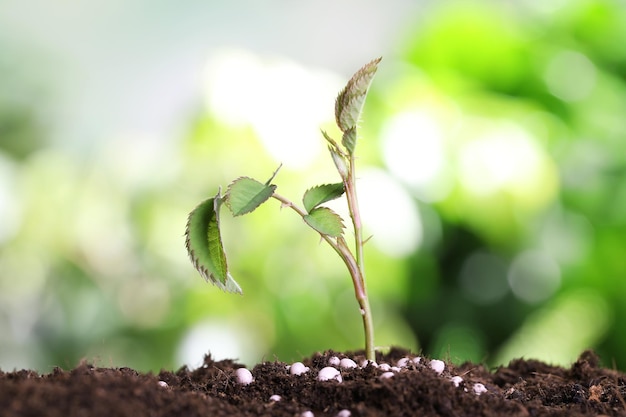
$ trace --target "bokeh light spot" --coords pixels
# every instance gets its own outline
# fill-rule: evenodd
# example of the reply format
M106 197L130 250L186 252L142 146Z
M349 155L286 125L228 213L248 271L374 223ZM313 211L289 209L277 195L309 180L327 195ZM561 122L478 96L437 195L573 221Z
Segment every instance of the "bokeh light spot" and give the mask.
M360 206L367 234L373 234L372 243L388 256L401 257L416 251L420 246L423 236L423 228L420 216L416 204L405 190L387 174L381 170L368 170L361 175L358 181Z
M579 52L564 50L555 55L549 63L544 76L545 81L550 92L555 96L564 101L570 102L574 102L582 100L588 97L595 87L597 78L595 65L586 56Z
M586 217L571 211L559 210L554 211L547 216L546 221L540 233L540 237L543 248L555 259L561 263L575 263L585 259L593 241L593 226Z
M209 64L207 78L207 98L209 110L220 120L234 125L251 126L255 131L266 149L275 160L293 169L303 169L313 162L323 149L324 145L319 133L319 127L332 119L332 103L342 84L338 77L328 72L311 70L286 60L263 60L249 53L241 51L225 51L218 54Z
M481 132L474 132L477 136L461 145L459 159L460 180L464 188L477 195L489 195L501 190L507 189L511 191L525 191L528 186L528 182L535 182L542 167L542 158L541 151L532 136L518 125L507 122L494 124ZM537 193L535 188L532 192Z
M401 113L394 116L383 126L381 134L384 161L391 172L397 177L412 187L420 199L427 201L439 201L446 197L450 190L450 183L446 187L443 178L445 163L445 157L443 133L437 121L425 111L416 110Z
M208 320L198 323L187 331L179 345L177 353L177 362L192 368L200 367L203 356L209 352L214 360L231 359L236 358L242 363L254 363L267 349L267 341L259 333L249 326L236 325L231 322L215 319L217 320Z
M553 295L560 285L561 277L561 273L559 265L545 252L533 250L529 250L521 253L514 259L510 266L508 273L508 281L511 289L517 298L529 303L536 303L547 299Z

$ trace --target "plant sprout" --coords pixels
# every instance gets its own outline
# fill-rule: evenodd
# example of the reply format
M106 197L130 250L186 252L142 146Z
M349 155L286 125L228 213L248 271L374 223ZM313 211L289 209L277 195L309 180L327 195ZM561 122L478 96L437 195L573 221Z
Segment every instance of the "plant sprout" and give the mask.
M251 212L271 198L279 201L283 207L291 208L334 249L346 266L352 279L364 326L366 358L375 360L373 321L366 288L363 253L364 240L355 182L355 149L357 141L357 127L367 93L381 58L368 63L356 72L337 96L335 103L335 120L342 134L340 144L322 130L322 134L327 143L330 154L341 179L339 183L318 185L308 189L302 198L303 208L275 192L277 185L271 184L278 170L264 183L248 177L240 177L231 183L223 195L220 188L215 196L200 203L189 215L185 234L187 251L194 266L205 279L225 291L242 294L241 288L230 274L221 238L219 216L221 207L224 203L235 217ZM321 205L345 195L354 235L353 253L344 237L344 224L342 218L332 210Z

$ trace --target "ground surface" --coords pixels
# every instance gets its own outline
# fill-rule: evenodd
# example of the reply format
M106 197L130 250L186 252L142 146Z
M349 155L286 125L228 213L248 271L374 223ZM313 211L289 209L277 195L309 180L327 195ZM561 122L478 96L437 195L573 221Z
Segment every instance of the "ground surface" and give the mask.
M267 362L256 366L251 370L255 381L247 385L238 384L234 372L241 366L231 361L214 361L207 357L203 366L193 371L183 368L176 372L163 371L157 375L139 373L129 368L111 369L82 364L70 371L57 370L44 376L31 371L0 372L0 415L4 417L23 416L134 416L299 416L309 410L316 416L602 416L626 416L626 374L599 367L597 356L585 351L569 369L551 366L537 361L515 360L505 367L490 371L479 365L465 364L457 367L447 363L441 375L432 369L428 359L423 358L417 363L412 359L418 356L393 348L388 354L377 358L377 363L395 365L402 358L409 357L408 365L394 371L391 378L381 379L384 370L373 365L341 370L342 382L317 380L318 371L328 365L331 357L350 357L361 364L361 355L330 352L316 355L303 361L311 370L299 376L290 375L287 363ZM456 388L452 378L458 375L463 379ZM271 395L281 395L279 402L270 400ZM486 390L479 395L474 390L482 391L481 387L481 383Z

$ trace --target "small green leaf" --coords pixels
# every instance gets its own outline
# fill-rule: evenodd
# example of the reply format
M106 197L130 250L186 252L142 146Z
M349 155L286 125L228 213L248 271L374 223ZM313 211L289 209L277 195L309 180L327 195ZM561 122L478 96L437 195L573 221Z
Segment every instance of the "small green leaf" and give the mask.
M377 67L382 58L378 58L373 60L358 70L348 82L345 87L339 94L336 100L335 107L335 116L338 127L344 132L351 128L356 127L358 122L367 93L368 89L377 70Z
M333 237L340 237L343 233L344 226L341 217L330 209L325 207L319 207L312 210L308 215L304 216L304 221L311 227L320 233Z
M303 203L307 212L311 212L315 208L321 204L335 199L341 196L345 191L343 183L337 183L333 184L326 184L313 187L306 191L303 197Z
M329 147L331 147L337 150L337 152L341 152L341 150L339 146L335 140L331 137L323 130L321 130L322 133L326 141L329 143Z
M208 199L199 204L189 215L185 234L187 251L194 266L205 279L225 291L242 294L242 290L229 273L225 253L223 247L219 225L219 212L223 199L218 191L216 197Z
M350 155L354 153L354 151L356 143L356 126L353 126L345 131L342 137L342 143L347 150Z
M229 208L234 216L242 215L253 211L272 196L276 188L276 185L271 185L263 184L249 177L241 177L230 184L224 198L226 204Z

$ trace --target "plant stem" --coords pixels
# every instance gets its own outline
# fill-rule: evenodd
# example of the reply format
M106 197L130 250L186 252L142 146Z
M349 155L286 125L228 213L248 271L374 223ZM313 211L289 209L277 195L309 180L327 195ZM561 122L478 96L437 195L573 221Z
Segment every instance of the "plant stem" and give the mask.
M363 249L364 244L363 239L362 224L356 191L355 174L355 156L351 153L349 163L349 170L348 174L343 180L346 192L346 196L350 215L353 222L357 266L359 271L360 291L356 292L357 299L361 307L361 312L363 320L365 335L365 348L367 360L375 361L374 338L374 330L371 310L367 293L364 264Z
M323 233L318 232L323 239L337 252L348 268L353 279L355 286L360 287L359 270L358 264L354 257L347 247L347 246L339 244L329 236ZM271 196L276 200L280 201L283 206L291 208L303 218L308 214L308 213L293 203L288 199L276 193Z
M323 233L318 232L323 239L334 249L343 261L348 269L352 279L355 290L356 297L359 304L364 326L366 343L365 344L366 356L368 360L374 361L375 357L373 333L373 324L370 306L368 301L363 272L363 267L350 251L342 237L335 240L331 237ZM271 197L281 202L283 206L291 208L303 218L308 213L290 201L290 200L276 193ZM350 194L346 193L347 197L351 195L356 203L356 195L354 191ZM359 238L361 252L362 254L362 238ZM360 220L357 206L356 218ZM354 224L354 219L352 209L350 209L353 222ZM355 227L355 235L357 229ZM350 201L350 196L347 200ZM359 253L357 248L357 254Z

